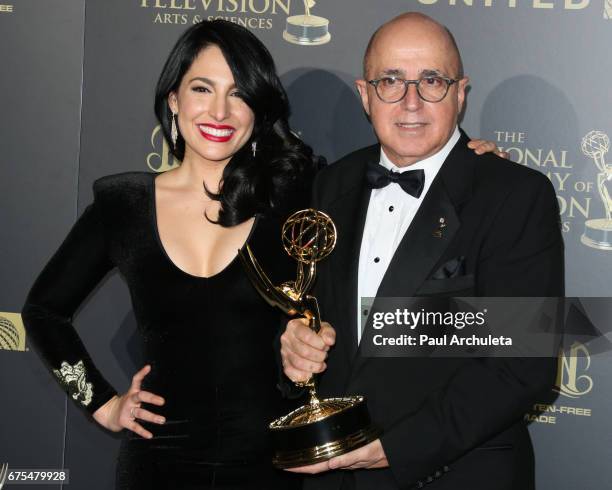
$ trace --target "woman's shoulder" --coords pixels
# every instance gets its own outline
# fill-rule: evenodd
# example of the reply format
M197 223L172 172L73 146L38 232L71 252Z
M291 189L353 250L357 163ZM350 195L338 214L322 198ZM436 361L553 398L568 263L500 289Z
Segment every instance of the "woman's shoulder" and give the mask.
M95 205L102 214L107 215L123 214L130 210L142 210L147 209L151 198L154 179L155 174L147 172L126 172L102 177L96 180L93 185L94 199Z
M133 171L109 175L97 179L93 184L94 196L104 197L107 193L115 197L124 194L130 194L135 191L148 189L152 182L155 174L150 172L139 172Z

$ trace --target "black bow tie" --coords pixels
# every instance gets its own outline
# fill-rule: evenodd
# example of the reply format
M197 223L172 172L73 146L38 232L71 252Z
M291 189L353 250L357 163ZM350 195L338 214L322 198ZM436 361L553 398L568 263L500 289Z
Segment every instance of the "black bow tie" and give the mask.
M404 171L400 173L389 170L377 163L370 162L367 167L366 178L369 186L373 189L377 189L385 187L392 182L399 184L404 191L416 198L419 198L423 190L425 181L424 178L424 170L420 169Z

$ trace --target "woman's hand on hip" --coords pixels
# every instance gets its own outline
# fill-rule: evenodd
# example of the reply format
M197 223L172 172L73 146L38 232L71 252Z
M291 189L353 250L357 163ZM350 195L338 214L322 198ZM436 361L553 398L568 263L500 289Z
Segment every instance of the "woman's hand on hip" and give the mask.
M153 434L144 428L137 420L142 420L154 423L161 424L165 424L165 418L142 407L142 403L159 406L163 406L165 402L163 398L159 396L149 392L141 390L141 384L144 378L151 370L151 365L146 365L133 376L129 390L124 394L120 396L116 395L94 412L93 417L98 423L110 431L117 432L123 429L128 429L145 438L149 439L153 437Z

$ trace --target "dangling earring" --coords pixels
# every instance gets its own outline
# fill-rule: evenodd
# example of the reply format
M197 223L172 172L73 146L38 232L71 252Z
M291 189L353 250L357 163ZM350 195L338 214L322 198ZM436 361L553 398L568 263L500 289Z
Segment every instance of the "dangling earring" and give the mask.
M176 145L178 137L178 132L176 118L176 113L172 112L171 123L171 136L173 147L176 151Z
M255 141L253 141L251 145L253 158L257 157L256 156L257 146L257 142Z

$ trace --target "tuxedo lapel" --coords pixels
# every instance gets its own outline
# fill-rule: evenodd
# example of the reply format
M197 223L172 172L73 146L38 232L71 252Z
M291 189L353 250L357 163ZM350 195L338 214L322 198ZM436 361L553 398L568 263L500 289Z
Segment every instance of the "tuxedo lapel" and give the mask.
M461 225L458 214L461 206L471 195L473 169L467 144L469 140L462 130L460 139L451 151L434 180L427 194L399 245L384 276L377 292L377 297L413 296L419 287L428 276L452 240Z
M377 291L377 297L406 296L412 296L427 277L444 252L459 228L460 223L454 207L440 178L435 180L410 226L403 237L393 257Z
M338 246L335 252L337 259L334 263L333 272L338 283L335 288L336 292L336 308L340 309L339 316L347 319L348 332L341 333L351 340L347 343L350 359L357 350L357 334L356 330L357 314L358 272L360 248L371 190L362 184L336 204L336 210L338 234Z
M400 243L378 288L377 297L412 297L432 271L451 242L461 225L458 213L459 206L470 196L473 174L470 159L466 158L468 137L463 132L461 137L445 161ZM353 365L352 377L353 379L367 359L358 352Z
M360 248L371 191L365 184L365 170L370 160L378 161L380 154L379 146L372 148L365 159L355 164L352 183L351 187L330 205L330 212L336 224L338 235L337 245L332 255L332 272L334 280L338 282L334 288L334 306L337 310L339 318L346 318L347 331L339 332L339 335L346 336L347 341L343 343L346 347L347 360L351 360L357 349L357 313L358 271Z

